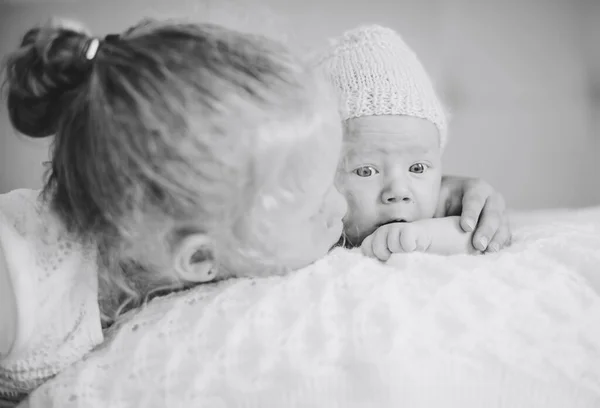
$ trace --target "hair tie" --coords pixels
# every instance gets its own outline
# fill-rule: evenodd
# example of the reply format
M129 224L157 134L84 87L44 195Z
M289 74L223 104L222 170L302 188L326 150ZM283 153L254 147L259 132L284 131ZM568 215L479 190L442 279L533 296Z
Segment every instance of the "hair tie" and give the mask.
M82 50L82 54L87 61L92 61L96 56L101 44L100 40L97 38L90 38L85 44ZM114 44L120 40L120 35L116 34L110 34L105 36L105 38L101 41L108 43Z
M93 38L89 40L88 40L85 45L82 51L84 56L86 60L91 61L95 58L96 55L99 48L100 43L98 39L97 38Z

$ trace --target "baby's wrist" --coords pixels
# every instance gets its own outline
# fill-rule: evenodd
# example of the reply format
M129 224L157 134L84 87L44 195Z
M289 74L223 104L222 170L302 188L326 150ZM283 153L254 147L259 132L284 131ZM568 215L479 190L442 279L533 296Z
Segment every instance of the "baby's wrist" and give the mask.
M428 252L444 255L458 254L462 253L469 254L475 254L481 252L475 248L472 243L473 232L465 232L460 225L460 216L451 216L449 217L426 219L415 221L414 224L425 233L429 235L431 242Z

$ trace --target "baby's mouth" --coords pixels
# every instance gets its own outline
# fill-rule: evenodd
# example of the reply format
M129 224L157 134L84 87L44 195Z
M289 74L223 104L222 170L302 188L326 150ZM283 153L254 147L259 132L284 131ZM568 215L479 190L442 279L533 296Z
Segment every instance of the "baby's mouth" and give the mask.
M394 223L403 223L408 222L404 219L392 219L394 220L390 220L379 225L380 226L386 225Z

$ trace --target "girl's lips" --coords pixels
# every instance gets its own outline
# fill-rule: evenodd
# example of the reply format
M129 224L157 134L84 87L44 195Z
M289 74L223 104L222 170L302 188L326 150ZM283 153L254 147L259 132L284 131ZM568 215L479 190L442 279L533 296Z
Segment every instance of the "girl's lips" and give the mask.
M343 223L342 219L329 219L326 223L326 228L329 230L337 227L341 224Z
M341 219L339 220L337 220L334 224L330 226L330 230L332 230L336 231L336 234L339 231L340 236L343 230L344 226L344 225Z

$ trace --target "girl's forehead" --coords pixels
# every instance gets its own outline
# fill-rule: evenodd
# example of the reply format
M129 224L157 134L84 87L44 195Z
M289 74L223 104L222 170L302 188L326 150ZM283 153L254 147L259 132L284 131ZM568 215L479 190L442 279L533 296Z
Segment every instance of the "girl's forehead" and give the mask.
M326 135L318 134L297 142L287 146L286 150L281 152L272 152L271 157L264 157L264 163L272 163L275 158L280 162L280 169L276 170L284 177L292 177L302 179L297 183L302 184L308 184L316 180L320 183L324 176L326 178L334 174L342 151L342 139L341 134L335 135Z

